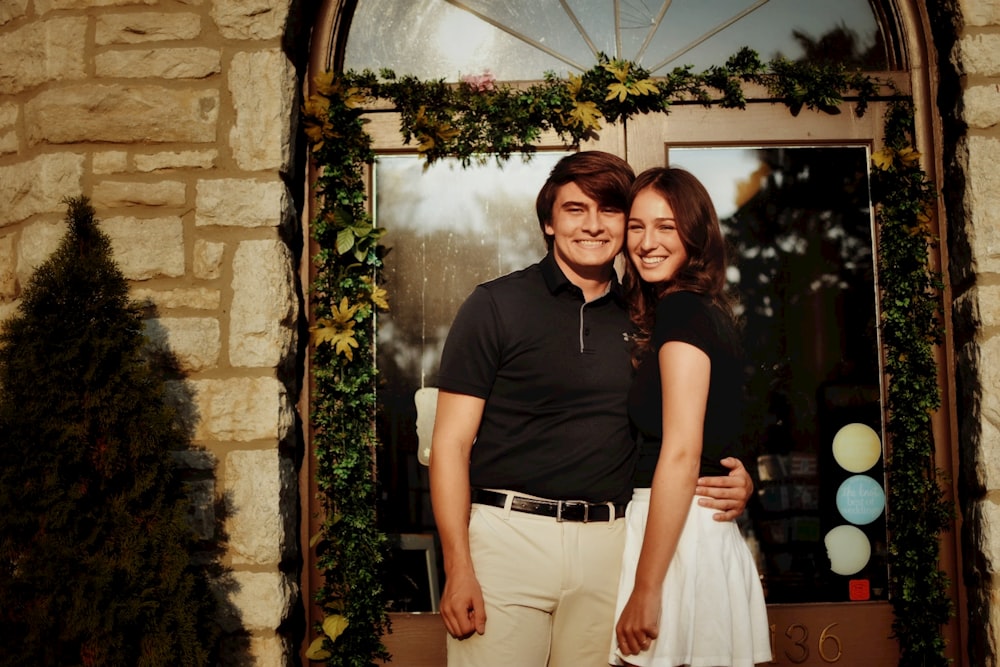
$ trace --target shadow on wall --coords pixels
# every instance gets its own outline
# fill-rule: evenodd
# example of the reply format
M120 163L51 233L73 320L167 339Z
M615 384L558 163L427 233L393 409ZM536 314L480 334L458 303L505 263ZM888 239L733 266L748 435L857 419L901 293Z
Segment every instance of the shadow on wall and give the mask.
M250 667L256 663L251 647L251 634L243 625L241 611L232 601L241 589L231 569L223 563L229 537L226 531L228 508L233 505L228 493L217 494L217 461L214 455L203 447L194 444L196 427L201 417L197 406L195 389L189 381L176 354L169 346L167 332L160 322L155 305L145 304L143 313L147 343L145 349L151 366L164 381L166 399L184 433L188 448L173 452L174 461L188 499L188 521L197 539L197 546L192 558L205 570L217 606L216 617L219 632L217 664L222 667Z
M234 592L232 575L221 559L221 515L214 500L214 461L191 443L197 416L190 387L179 373L177 359L165 346L149 346L143 334L143 309L129 298L129 284L113 261L110 240L100 229L89 201L82 197L69 200L68 231L55 252L37 268L21 295L16 314L0 325L0 600L0 664L129 664L205 666L217 664L219 655L232 656L224 664L246 664L246 644L223 620L238 617L228 604Z

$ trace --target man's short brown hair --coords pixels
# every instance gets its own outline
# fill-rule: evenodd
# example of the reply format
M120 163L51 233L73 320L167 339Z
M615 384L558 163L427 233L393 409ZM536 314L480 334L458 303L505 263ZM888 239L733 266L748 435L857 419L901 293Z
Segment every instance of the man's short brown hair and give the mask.
M545 232L545 227L552 219L552 211L559 188L568 183L573 182L587 195L603 207L617 209L627 213L629 192L635 176L631 167L621 157L602 151L582 151L562 158L553 168L547 180L541 189L536 199L536 211L540 228L546 240L547 248L551 250L553 243L553 237Z

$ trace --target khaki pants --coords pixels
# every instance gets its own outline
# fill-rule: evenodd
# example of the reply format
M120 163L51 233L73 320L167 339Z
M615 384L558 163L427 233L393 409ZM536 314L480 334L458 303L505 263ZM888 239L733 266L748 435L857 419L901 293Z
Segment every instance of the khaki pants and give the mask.
M484 596L487 619L485 633L460 640L448 637L448 667L607 667L625 532L625 519L592 523L558 522L553 518L473 504L469 528L472 559Z

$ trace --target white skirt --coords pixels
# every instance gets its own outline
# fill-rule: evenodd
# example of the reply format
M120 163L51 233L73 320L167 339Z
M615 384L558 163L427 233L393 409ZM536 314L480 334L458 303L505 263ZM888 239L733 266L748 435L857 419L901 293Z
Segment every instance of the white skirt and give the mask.
M770 632L762 587L754 560L735 522L718 522L712 518L716 510L700 507L694 497L674 556L664 579L661 618L658 638L645 650L636 655L621 656L612 628L612 646L608 662L612 665L636 665L642 667L748 667L771 660ZM649 508L650 488L635 489L626 513L626 540L615 616L616 622L631 594Z

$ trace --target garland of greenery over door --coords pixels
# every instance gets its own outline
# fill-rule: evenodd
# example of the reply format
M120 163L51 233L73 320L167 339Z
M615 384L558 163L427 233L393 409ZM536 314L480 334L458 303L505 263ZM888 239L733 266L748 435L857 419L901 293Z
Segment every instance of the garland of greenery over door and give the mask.
M722 65L696 74L687 66L655 80L638 64L602 57L592 69L563 79L549 73L541 83L525 87L510 87L485 74L454 84L398 76L387 70L320 74L303 109L303 119L318 177L314 185L318 211L310 228L318 250L314 257L312 350L312 453L323 514L321 530L310 539L324 583L316 597L326 614L307 656L337 666L360 666L388 656L380 638L389 628L382 585L386 537L376 527L376 374L373 351L376 311L390 307L377 278L384 254L381 229L375 228L366 208L365 172L375 159L363 114L372 101L388 102L401 116L401 135L429 164L444 157L457 157L463 165L530 155L543 132L554 132L570 147L600 131L602 123L622 121L641 113L668 113L675 102L744 108L744 84L763 86L771 99L797 115L803 108L836 115L849 95L859 117L879 91L892 85L861 73L776 59L763 64L755 52L744 48ZM946 501L933 460L932 413L940 406L934 348L941 340L939 276L928 269L936 195L914 149L914 126L911 99L893 94L885 120L885 143L872 157L872 193L877 224L881 325L887 375L888 493L890 588L902 665L945 665L943 628L952 613L946 576L938 567L938 538L950 525L953 507Z

